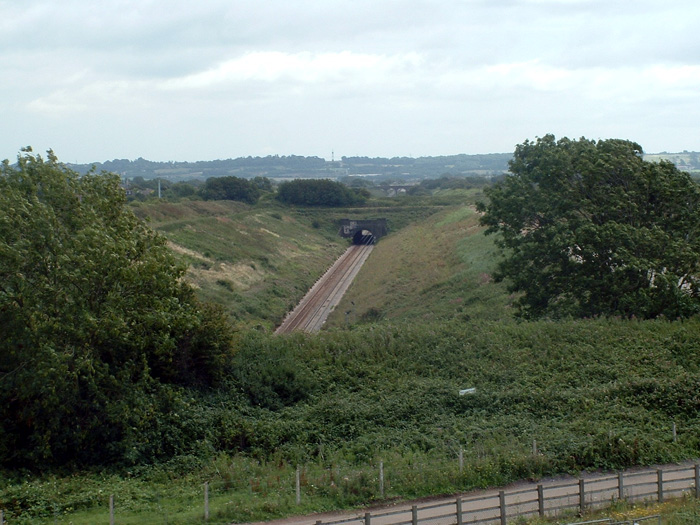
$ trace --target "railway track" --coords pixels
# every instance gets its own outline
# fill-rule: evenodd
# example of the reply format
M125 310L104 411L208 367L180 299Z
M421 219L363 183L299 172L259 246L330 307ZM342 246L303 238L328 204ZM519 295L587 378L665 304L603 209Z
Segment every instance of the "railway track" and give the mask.
M340 301L343 295L350 285L374 247L373 245L352 245L314 285L304 297L293 311L288 314L284 321L274 333L279 334L289 333L295 331L318 332L332 310Z

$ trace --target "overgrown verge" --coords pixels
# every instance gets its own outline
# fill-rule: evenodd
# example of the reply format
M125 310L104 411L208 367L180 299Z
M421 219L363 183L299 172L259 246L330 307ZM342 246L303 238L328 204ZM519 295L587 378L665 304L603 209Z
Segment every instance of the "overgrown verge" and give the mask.
M130 476L135 484L169 483L201 500L201 484L208 480L227 500L241 503L222 507L225 519L250 520L371 503L379 499L377 463L383 460L388 478L385 497L417 497L506 483L512 480L587 469L611 469L698 457L700 450L700 319L683 322L600 320L519 323L459 322L404 325L368 325L349 332L331 332L312 337L298 334L281 337L258 332L240 333L226 386L208 395L193 392L188 406L171 425L192 430L186 437L188 453L159 466L118 468L106 486ZM0 506L28 519L36 512L47 512L45 492L71 483L65 478L33 478L29 484L16 475L5 479L0 490ZM293 472L298 464L305 468L303 507L294 503ZM458 470L457 455L463 449L464 472ZM458 391L474 387L474 394L460 395ZM131 505L138 509L141 499L135 496ZM84 475L93 480L106 474ZM80 505L90 509L90 498Z

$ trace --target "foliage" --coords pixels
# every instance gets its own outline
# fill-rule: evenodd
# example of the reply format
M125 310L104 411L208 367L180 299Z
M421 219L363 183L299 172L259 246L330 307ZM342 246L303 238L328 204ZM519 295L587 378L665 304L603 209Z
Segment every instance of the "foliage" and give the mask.
M700 311L700 190L690 177L668 162L651 163L643 161L641 147L633 142L612 139L599 141L560 139L548 134L534 142L527 141L517 146L510 167L512 174L502 182L486 190L490 202L480 208L485 212L481 222L488 227L487 233L500 233L499 243L506 255L499 265L498 279L507 279L513 292L524 292L518 302L525 317L620 315L626 317L654 318L662 315L670 318L687 317Z
M277 199L281 202L288 204L315 206L331 206L335 207L352 205L362 203L367 198L368 192L363 189L352 189L341 183L325 179L297 179L289 182L283 182L278 189Z
M3 431L0 435L0 461L5 464L98 463L120 460L134 461L184 450L181 442L171 448L164 439L165 429L177 437L179 423L169 414L186 407L176 386L209 386L221 380L231 347L231 335L221 311L198 304L191 287L181 280L184 270L167 248L165 238L154 233L124 207L125 198L116 175L89 173L81 177L66 167L49 151L47 160L28 151L19 158L16 169L5 162L0 176L0 325L4 331L0 344L0 415Z
M261 194L261 189L266 188L265 179L258 177L259 180L253 181L232 176L226 176L224 177L214 177L208 178L202 191L203 197L207 200L233 200L245 202L249 204L253 204L257 202Z

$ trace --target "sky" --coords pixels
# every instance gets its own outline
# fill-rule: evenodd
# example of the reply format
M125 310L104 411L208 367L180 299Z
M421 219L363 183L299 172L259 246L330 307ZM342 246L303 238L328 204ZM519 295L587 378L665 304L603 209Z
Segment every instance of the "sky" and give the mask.
M273 155L390 157L513 152L515 145L551 133L557 137L634 140L648 153L700 150L700 4L695 0L203 0L0 0L0 159L16 159L21 147L31 145L37 153L52 149L64 163L143 158L157 161L190 161Z

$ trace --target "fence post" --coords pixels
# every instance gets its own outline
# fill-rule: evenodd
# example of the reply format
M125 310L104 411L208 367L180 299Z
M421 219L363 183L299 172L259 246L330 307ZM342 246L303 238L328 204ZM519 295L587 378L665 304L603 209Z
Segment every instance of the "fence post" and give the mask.
M365 525L370 525L371 521L371 514L370 512L366 512L365 515Z
M579 478L579 494L580 504L579 502L580 511L582 514L585 510L585 482L583 478Z
M538 484L537 486L538 500L538 509L539 515L540 517L544 517L544 490L542 484Z
M384 470L383 461L380 460L379 467L379 480L380 496L383 500L384 496Z
M296 504L300 506L301 500L300 477L300 468L301 467L297 466L295 479L296 477Z
M673 441L674 443L677 442L677 431L676 424L677 423L673 422L672 427L672 431Z
M208 482L204 482L204 519L206 522L209 518L209 487Z
M4 525L4 512L1 508L0 511L0 525Z
M696 498L700 498L700 464L695 464L694 470L695 474L695 494Z
M506 508L505 495L504 491L499 491L499 499L500 515L500 519L501 525L506 525Z
M413 505L412 508L412 525L418 525L418 509L416 505Z
M115 524L114 513L114 496L112 493L109 498L109 507L110 521L110 525L114 525Z
M456 502L456 511L457 525L463 525L463 519L462 514L463 516L462 503L462 499L461 497L457 497Z
M532 450L532 454L533 456L537 456L538 452L536 439L533 439Z
M660 469L658 469L657 472L658 495L658 502L661 503L663 502L663 471Z
M624 497L624 475L623 471L619 471L621 472L618 472L618 499L623 501Z
M464 460L463 449L464 448L460 447L458 459L459 459L459 470L460 476L463 472L464 464Z

